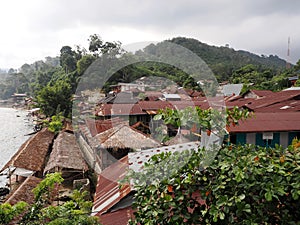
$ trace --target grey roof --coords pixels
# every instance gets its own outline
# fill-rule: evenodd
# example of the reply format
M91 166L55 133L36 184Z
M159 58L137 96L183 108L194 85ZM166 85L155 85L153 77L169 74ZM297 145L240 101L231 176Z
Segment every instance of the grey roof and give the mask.
M163 97L166 99L181 99L181 97L177 94L163 94Z
M198 151L198 150L200 146L200 142L190 142L186 143L178 144L175 145L167 146L156 148L149 149L137 152L128 153L128 157L129 169L131 169L135 171L141 171L145 163L146 162L154 155L164 152L164 153L171 152L180 152L186 150L194 151Z
M282 90L285 91L289 91L294 90L297 91L295 90L299 91L300 89L300 87L292 87Z
M243 85L244 84L226 84L228 85L224 85L223 88L223 94L226 96L230 96L234 94L235 95L239 95L242 89Z

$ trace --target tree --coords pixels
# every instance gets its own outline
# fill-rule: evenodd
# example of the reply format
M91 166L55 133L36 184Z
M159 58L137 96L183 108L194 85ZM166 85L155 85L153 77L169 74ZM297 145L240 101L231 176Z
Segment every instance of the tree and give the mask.
M300 69L300 59L299 59L294 67L295 72L296 71L299 71Z
M77 71L79 75L82 75L86 70L96 59L96 57L92 55L87 54L89 55L84 55L77 63Z
M100 53L100 49L101 49L103 45L103 41L99 35L97 34L93 34L92 36L91 34L88 40L89 42L89 48L88 48L90 52L91 52L95 55L93 56L98 56Z
M59 80L57 81L52 85L49 84L40 90L37 95L37 102L42 111L45 115L50 117L54 115L58 114L61 112L64 117L69 117L71 113L72 102L71 97L72 99L72 88L70 84L68 79L64 80Z
M65 69L66 73L68 73L74 71L76 68L76 62L77 62L76 58L76 54L75 53L70 46L63 46L60 51L60 62L61 66Z

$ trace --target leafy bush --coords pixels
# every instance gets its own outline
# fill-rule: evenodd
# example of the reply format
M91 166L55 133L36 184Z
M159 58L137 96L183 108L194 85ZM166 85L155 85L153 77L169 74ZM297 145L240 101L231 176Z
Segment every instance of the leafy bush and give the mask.
M188 153L161 154L153 157L142 173L136 173L132 172L131 176L135 177L135 185L136 191L134 207L136 209L135 218L130 224L239 224L299 224L300 218L300 203L299 199L300 193L300 148L295 142L294 145L284 149L278 146L274 148L264 148L251 145L241 146L229 146L219 151L217 157L207 168L199 169L205 151L201 148L198 152ZM185 163L176 173L171 165L180 160ZM163 173L171 175L165 179L161 179Z

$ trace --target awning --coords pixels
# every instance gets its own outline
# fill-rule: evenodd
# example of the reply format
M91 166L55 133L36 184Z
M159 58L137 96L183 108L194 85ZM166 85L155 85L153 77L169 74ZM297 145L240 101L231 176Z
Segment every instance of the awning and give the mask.
M22 168L16 168L14 172L12 173L15 175L24 176L22 177L27 177L31 176L34 172L34 171L27 170Z

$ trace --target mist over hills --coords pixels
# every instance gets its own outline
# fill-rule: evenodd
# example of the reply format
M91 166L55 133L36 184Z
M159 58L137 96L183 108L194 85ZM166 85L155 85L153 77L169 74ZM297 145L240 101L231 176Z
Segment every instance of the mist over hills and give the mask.
M236 50L228 46L221 46L219 47L210 45L203 43L198 40L192 38L180 37L175 38L168 40L182 46L194 52L205 61L215 74L219 81L228 80L233 71L245 65L252 64L260 68L265 69L267 68L278 72L282 70L286 67L286 61L280 58L276 55L271 55L267 56L263 55L260 56L256 54L243 50Z

